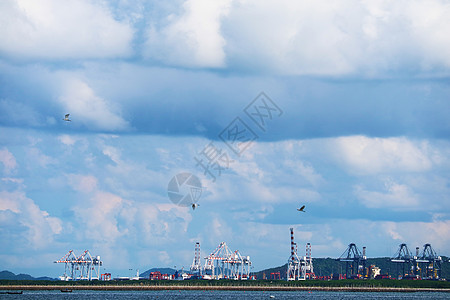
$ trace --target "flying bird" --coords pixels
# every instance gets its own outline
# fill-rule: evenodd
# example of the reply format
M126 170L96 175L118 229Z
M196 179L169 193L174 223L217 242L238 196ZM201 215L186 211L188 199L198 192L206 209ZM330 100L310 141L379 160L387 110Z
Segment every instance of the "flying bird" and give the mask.
M194 210L200 205L197 203L192 203L192 205L191 206L193 210Z
M65 116L63 120L66 121L71 121L69 118L70 114L65 114Z
M305 205L304 205L296 210L299 210L297 211L305 212L304 208L305 210Z

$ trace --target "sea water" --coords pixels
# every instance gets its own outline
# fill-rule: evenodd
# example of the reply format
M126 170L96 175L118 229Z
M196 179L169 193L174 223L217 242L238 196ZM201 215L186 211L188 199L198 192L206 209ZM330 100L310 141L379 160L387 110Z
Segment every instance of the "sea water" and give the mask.
M66 299L70 300L87 299L107 299L111 300L120 299L125 299L129 300L138 299L172 299L176 300L185 299L194 299L198 300L205 299L290 299L326 300L331 299L336 300L353 299L376 300L374 299L393 300L405 300L434 299L438 300L443 299L450 299L450 293L440 292L411 292L407 293L399 292L334 292L312 291L224 291L202 290L189 291L179 290L155 291L96 291L74 290L70 293L63 293L59 290L55 291L30 291L24 290L22 295L14 295L0 294L0 299L34 299L38 300L57 299Z

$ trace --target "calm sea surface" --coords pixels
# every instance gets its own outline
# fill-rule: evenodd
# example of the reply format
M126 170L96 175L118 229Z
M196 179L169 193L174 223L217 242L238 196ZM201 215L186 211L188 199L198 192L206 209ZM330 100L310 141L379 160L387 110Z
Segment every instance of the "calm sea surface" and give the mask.
M362 293L356 292L320 292L316 291L286 292L238 291L146 291L77 291L75 290L71 293L63 293L59 291L23 291L23 294L19 295L0 294L0 299L66 299L70 300L83 299L125 299L129 300L138 299L231 299L313 299L321 300L330 299L336 300L343 299L382 299L386 300L429 299L450 299L450 293L433 292L395 293L374 293L366 292Z

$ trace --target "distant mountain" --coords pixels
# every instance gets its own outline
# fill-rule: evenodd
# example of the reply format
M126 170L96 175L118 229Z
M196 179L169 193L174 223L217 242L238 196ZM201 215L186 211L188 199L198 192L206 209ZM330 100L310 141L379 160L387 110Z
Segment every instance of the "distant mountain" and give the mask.
M24 274L17 274L17 275L9 271L5 270L4 271L0 271L0 279L13 280L56 280L58 279L47 277L40 277L36 278L31 276L32 275Z
M149 276L151 272L156 272L158 271L162 273L160 274L165 274L174 275L177 270L170 268L153 268L141 273L140 272L140 277L147 277ZM181 271L179 270L178 270L179 272Z
M337 261L333 258L313 258L313 263L314 271L317 276L329 276L332 274L341 273L345 273L345 263ZM390 258L386 257L380 257L376 258L367 258L366 266L374 265L380 268L382 274L389 274L394 277L396 276L400 265L390 262ZM258 279L273 279L272 273L280 272L280 276L282 279L286 279L287 264L281 266L267 269L256 272L252 272L252 275L256 275ZM26 274L15 274L9 271L5 270L0 272L0 280L58 280L58 279L47 277L40 277L36 278ZM158 271L164 274L174 275L177 270L170 268L152 268L140 274L140 277L147 277L151 274L149 273ZM442 256L442 272L441 277L450 280L450 258L446 256ZM187 269L183 271L189 272L189 270ZM178 270L179 273L182 270Z
M45 280L54 281L58 281L61 279L48 277L46 276L42 276L44 277L38 277L33 279L36 280Z
M286 278L287 268L287 262L285 265L273 268L271 268L259 271L260 272L252 272L252 275L256 275L256 278L259 279L264 279L262 278L268 279L272 279L271 274L271 273L275 273L280 272L280 275L281 279L285 279Z
M5 270L0 272L0 279L15 279L15 276L17 276L13 273Z
M330 276L333 274L345 273L346 266L344 262L340 262L333 258L313 258L313 263L314 271L317 276ZM367 258L366 266L374 265L380 268L382 274L389 274L394 277L396 277L399 265L391 262L389 257L380 257L376 258ZM287 263L284 265L255 272L252 272L252 275L256 275L257 279L262 279L264 278L269 280L274 279L275 275L270 274L279 272L281 279L286 279L287 267ZM442 278L450 279L450 265L449 258L445 256L442 256ZM171 268L152 268L140 274L141 277L148 277L150 273L158 271L164 274L174 274L176 270ZM182 270L178 270L179 273ZM186 271L189 272L188 268Z
M344 273L346 268L345 262L340 262L333 258L313 258L313 265L314 271L317 276L330 276L331 274ZM391 262L389 257L380 257L378 258L367 258L366 266L374 265L380 268L382 274L389 274L395 278L399 270L400 265ZM280 276L282 279L286 279L287 264L283 265L283 266L262 270L258 272L252 272L252 274L256 275L258 279L273 279L273 275L270 274L280 272ZM449 258L445 256L442 256L442 263L441 268L442 272L441 277L450 280L450 265Z

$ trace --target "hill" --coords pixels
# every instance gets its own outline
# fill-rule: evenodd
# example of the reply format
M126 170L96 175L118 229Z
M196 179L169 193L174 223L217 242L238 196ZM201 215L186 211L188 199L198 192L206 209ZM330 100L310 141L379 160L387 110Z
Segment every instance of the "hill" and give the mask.
M32 275L24 274L17 274L17 275L9 271L5 270L4 271L0 271L0 279L15 280L56 280L58 279L47 277L37 277L37 278L30 276Z
M313 258L314 273L318 276L329 276L332 274L345 273L345 263L337 261L333 258ZM386 257L381 257L379 258L368 258L367 261L366 266L374 265L380 268L382 274L388 274L396 278L398 265L394 263L390 262L390 258ZM27 274L15 274L9 271L5 270L0 272L0 280L48 280L53 281L58 279L47 277L33 277ZM252 272L252 274L256 275L258 279L263 279L265 275L265 279L271 279L271 273L279 272L282 279L286 279L287 264L284 265L259 271L260 272ZM444 278L450 281L450 268L449 257L442 256L443 261L442 264L441 278ZM172 268L152 268L140 274L141 277L148 277L150 273L158 271L164 274L175 274L176 270ZM179 273L182 270L178 270Z
M150 274L150 272L156 272L158 271L162 273L160 274L165 274L174 275L177 270L170 268L152 268L140 274L140 277L148 277ZM179 269L178 271L180 271Z
M313 258L313 263L314 271L317 276L329 276L332 274L341 273L341 274L345 273L345 269L346 267L344 262L339 262L332 258ZM380 258L368 258L367 261L366 266L374 265L380 268L382 274L388 274L396 278L398 265L390 261L390 258L386 257L382 257ZM264 273L266 279L271 279L271 273L280 272L281 278L286 278L287 266L287 262L286 264L278 267L262 270L258 272L254 272L258 279L262 279ZM450 265L448 257L442 256L443 261L442 264L442 272L441 277L450 280Z

